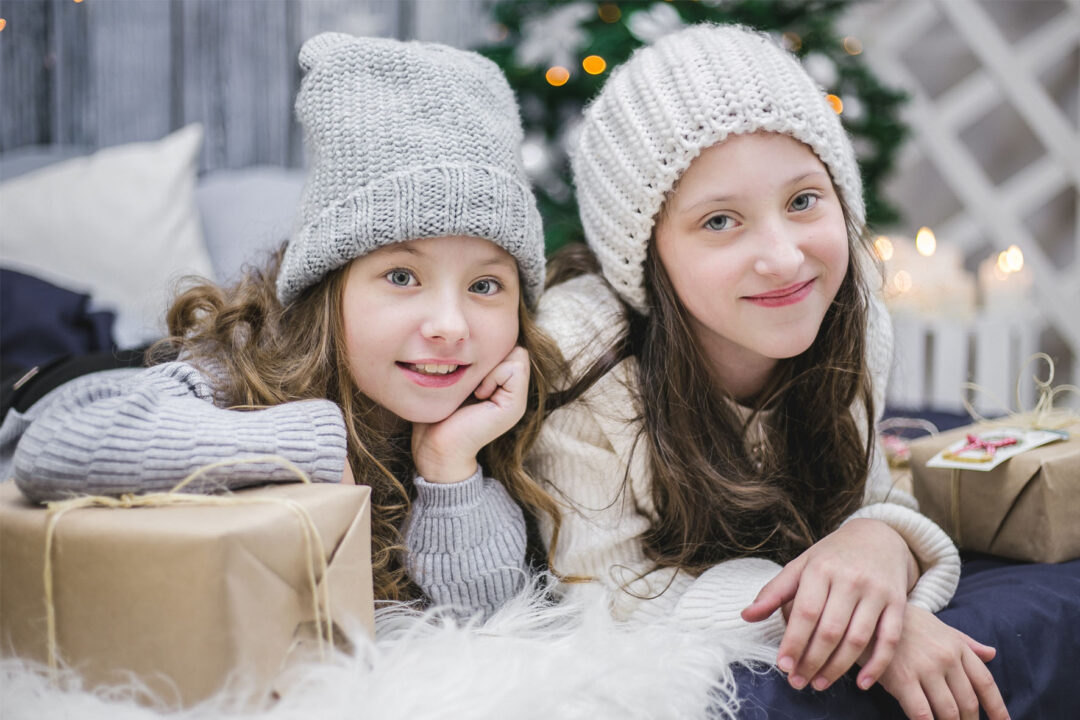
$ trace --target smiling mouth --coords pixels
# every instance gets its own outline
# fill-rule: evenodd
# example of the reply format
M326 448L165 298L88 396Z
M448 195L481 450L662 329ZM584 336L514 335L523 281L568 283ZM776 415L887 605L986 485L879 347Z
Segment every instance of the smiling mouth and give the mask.
M786 287L772 292L746 297L750 300L771 300L780 299L792 296L807 287L814 280L812 279L805 282Z
M462 365L454 364L435 364L427 363L423 364L403 363L397 363L401 366L415 372L426 375L438 376L451 374L457 370Z

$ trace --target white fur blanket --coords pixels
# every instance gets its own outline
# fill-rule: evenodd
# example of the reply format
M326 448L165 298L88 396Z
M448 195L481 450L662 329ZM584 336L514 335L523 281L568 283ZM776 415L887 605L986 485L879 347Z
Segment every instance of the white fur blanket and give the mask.
M397 608L377 612L377 640L360 645L352 655L340 654L331 661L295 669L282 700L254 714L236 693L222 694L187 710L154 710L133 702L130 688L82 690L78 678L68 674L54 687L42 669L12 658L0 662L0 715L7 720L41 720L45 718L77 718L81 720L210 720L401 719L405 720L507 718L613 719L714 718L732 717L737 707L728 658L760 654L749 648L724 646L725 640L667 622L631 627L612 621L600 593L583 592L574 600L555 605L545 604L540 583L515 598L485 623L457 624L445 614Z

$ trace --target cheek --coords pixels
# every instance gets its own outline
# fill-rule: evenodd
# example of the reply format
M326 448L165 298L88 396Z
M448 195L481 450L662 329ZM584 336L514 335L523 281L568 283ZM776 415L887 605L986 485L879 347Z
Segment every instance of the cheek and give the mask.
M713 248L702 252L685 251L673 253L669 256L670 263L665 262L664 266L676 295L681 303L693 314L723 302L729 293L736 290L745 261L729 249Z
M360 389L369 394L382 380L377 374L382 371L395 359L394 354L400 344L395 336L395 331L400 332L398 324L391 322L381 313L350 313L347 308L343 313L345 348L347 361L351 376Z
M850 251L846 230L841 226L840 230L835 229L821 238L817 243L816 253L819 260L825 268L830 280L829 284L833 295L839 287L848 268Z
M502 309L488 317L481 320L485 333L484 342L490 344L492 352L500 360L508 354L517 345L520 329L517 307Z

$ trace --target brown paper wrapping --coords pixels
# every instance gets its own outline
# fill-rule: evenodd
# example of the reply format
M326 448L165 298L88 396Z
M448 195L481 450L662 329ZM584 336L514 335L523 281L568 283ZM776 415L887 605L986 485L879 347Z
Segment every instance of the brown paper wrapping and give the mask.
M987 425L975 425L913 441L910 446L914 493L922 512L941 526L961 548L1027 561L1058 562L1080 557L1080 436L1075 425L1069 440L1051 443L1012 457L988 472L925 467L926 463L940 450L971 433L992 429Z
M364 486L281 484L237 492L235 499L271 499L271 503L117 509L92 507L66 512L56 526L51 557L59 658L92 685L124 683L136 677L164 702L191 705L233 682L268 694L291 652L312 632L315 608L310 585L303 528L295 513L272 499L294 500L309 513L327 556L327 575L316 580L329 591L329 606L336 628L344 633L356 628L374 629L370 553L370 489ZM46 662L47 656L46 610L43 573L47 510L26 501L11 481L0 485L0 653Z

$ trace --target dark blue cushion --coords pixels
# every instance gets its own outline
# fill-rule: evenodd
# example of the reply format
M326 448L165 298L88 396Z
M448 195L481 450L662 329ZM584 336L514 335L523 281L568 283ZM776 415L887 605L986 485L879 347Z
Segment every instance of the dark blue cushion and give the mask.
M111 350L114 346L112 335L114 316L112 312L90 310L90 297L52 284L42 279L7 268L0 268L0 371L4 378L21 374L32 367L46 364L60 357Z
M1080 683L1075 675L1080 665L1080 560L1057 564L1020 563L987 556L965 555L960 583L954 600L937 615L946 623L997 649L997 656L988 665L997 682L1013 720L1073 717L1080 704ZM810 720L817 718L862 720L866 718L901 719L905 717L898 703L879 686L863 692L855 686L856 668L824 692L793 690L779 671L738 668L736 674L742 699L741 718L756 720L783 718Z

